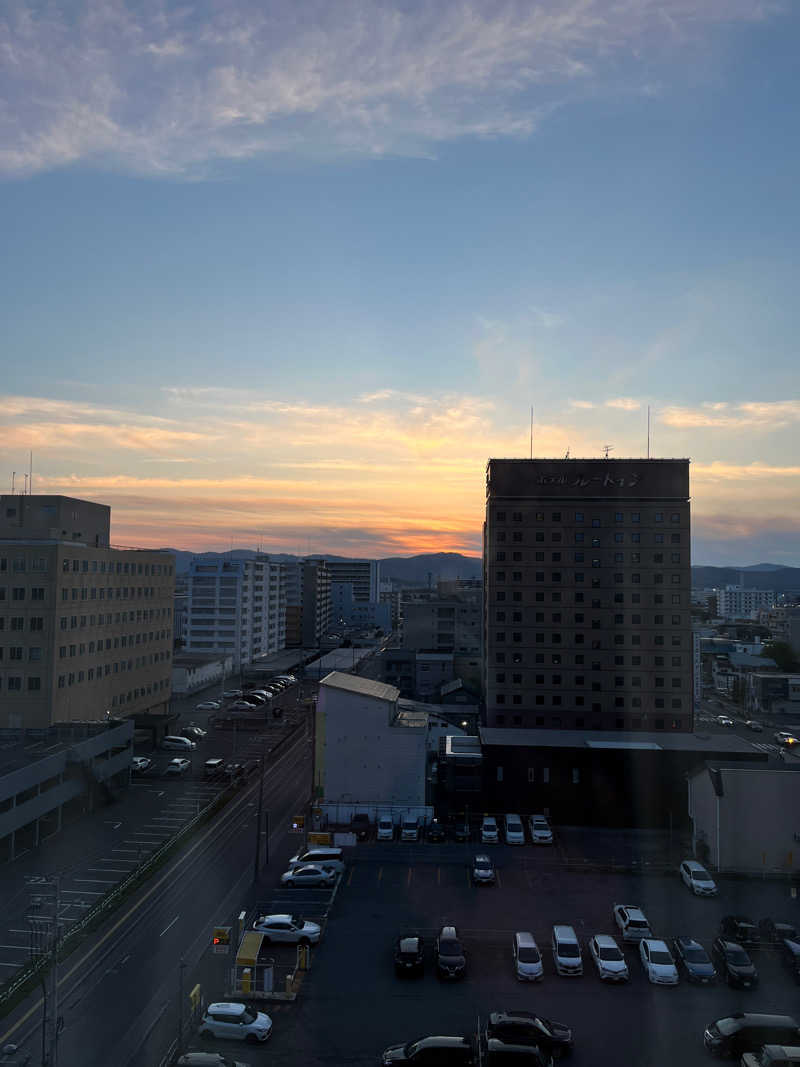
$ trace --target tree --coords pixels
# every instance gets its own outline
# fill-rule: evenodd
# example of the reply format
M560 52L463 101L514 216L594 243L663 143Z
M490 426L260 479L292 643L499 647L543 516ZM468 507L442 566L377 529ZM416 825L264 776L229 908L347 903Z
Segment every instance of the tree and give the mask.
M761 655L764 657L773 659L781 671L787 673L797 670L797 665L792 647L788 643L780 641L774 641L764 645Z

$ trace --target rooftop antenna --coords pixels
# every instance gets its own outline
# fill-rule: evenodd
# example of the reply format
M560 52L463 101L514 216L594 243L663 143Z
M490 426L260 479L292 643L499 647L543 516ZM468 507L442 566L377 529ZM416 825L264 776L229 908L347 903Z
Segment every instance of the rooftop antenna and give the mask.
M609 453L613 450L613 446L607 444L603 446L603 452L606 459L610 458L609 457Z
M12 471L11 493L12 497L15 493L15 482L16 472Z
M569 459L570 457L570 450L568 446L566 452L564 459Z
M32 469L33 465L32 456L32 449L29 455L29 475L28 490L30 495L32 495Z
M651 409L649 404L647 407L647 459L650 460L651 427Z
M531 405L530 412L530 459L533 460L533 432L534 412L533 405Z
M28 475L26 472L24 475L24 490L23 495L27 495L28 491Z

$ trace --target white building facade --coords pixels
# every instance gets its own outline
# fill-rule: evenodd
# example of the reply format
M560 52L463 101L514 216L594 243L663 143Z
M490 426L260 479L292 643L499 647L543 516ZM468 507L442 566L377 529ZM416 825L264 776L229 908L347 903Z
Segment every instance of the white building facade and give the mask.
M737 585L729 585L717 592L718 613L721 618L728 619L756 617L757 613L761 610L773 607L776 602L776 591L769 590L752 589Z

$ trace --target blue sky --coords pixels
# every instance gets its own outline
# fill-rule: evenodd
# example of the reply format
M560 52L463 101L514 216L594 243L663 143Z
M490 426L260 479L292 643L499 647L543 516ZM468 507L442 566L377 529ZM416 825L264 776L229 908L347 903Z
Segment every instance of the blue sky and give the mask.
M655 454L692 456L696 563L799 563L797 330L798 160L796 64L800 17L791 5L733 0L565 0L561 3L292 3L39 5L12 1L0 16L0 222L6 243L0 267L8 368L0 406L3 482L34 453L37 487L111 502L119 542L194 548L261 543L273 548L387 554L442 548L479 552L484 463L490 455L526 455L529 404L535 404L538 454L643 454L647 404L653 408Z

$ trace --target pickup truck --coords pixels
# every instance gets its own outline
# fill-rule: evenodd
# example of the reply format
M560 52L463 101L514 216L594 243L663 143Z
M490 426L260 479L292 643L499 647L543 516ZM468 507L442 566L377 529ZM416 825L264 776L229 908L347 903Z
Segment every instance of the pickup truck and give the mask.
M368 840L371 825L368 813L354 813L351 819L350 829L356 836L357 840L361 841Z

